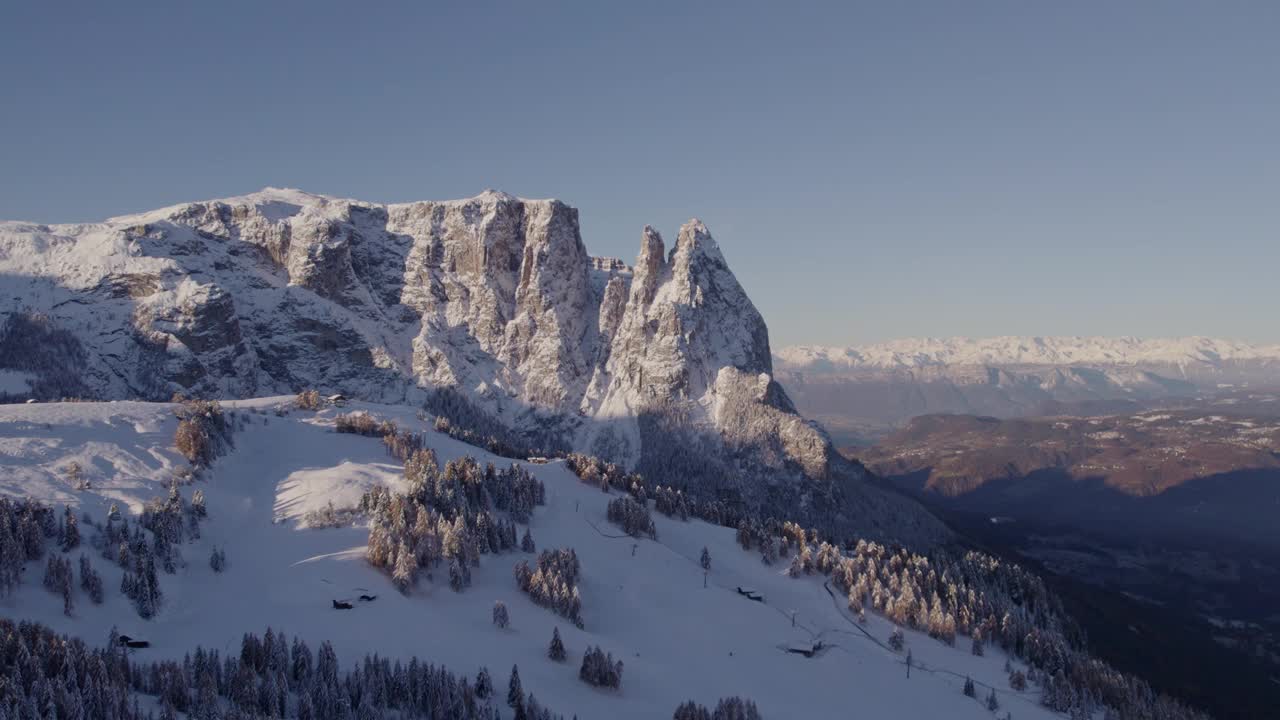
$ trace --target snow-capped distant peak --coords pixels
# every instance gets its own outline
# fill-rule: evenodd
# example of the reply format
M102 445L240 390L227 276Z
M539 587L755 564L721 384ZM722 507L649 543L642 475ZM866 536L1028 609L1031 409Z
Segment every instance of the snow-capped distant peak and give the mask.
M1280 345L1267 346L1235 341L1202 337L1147 339L1132 337L1051 337L1005 336L988 338L931 338L903 339L861 346L835 347L801 345L782 348L776 352L776 363L780 369L807 370L903 369L946 366L1023 365L1071 366L1080 365L1216 364L1225 361L1271 359L1280 359Z

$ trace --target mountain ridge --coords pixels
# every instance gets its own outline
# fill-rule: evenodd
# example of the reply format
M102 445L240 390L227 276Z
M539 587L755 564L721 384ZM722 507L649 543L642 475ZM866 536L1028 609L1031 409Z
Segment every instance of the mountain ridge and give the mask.
M798 345L781 348L775 354L779 367L791 370L853 369L857 368L898 369L951 365L1029 365L1112 364L1117 365L1214 363L1225 361L1269 359L1280 360L1280 344L1270 345L1199 336L1146 339L1128 336L996 336L981 338L958 337L944 338L906 338L865 345L836 346Z
M855 347L791 346L775 352L775 372L801 412L820 421L845 444L865 445L920 415L940 413L983 415L1008 418L1042 415L1130 412L1167 400L1217 394L1235 388L1280 387L1280 347L1202 337L1155 339L1092 337L1007 337L988 338L906 339Z
M484 426L512 432L534 447L589 452L653 476L680 478L714 496L758 510L782 502L801 518L823 525L844 523L851 508L896 505L904 516L918 513L865 484L866 471L837 454L821 427L801 417L774 377L767 328L706 226L695 219L684 224L670 250L656 229L644 227L636 265L590 255L581 236L576 209L558 200L529 200L492 190L460 200L380 204L271 187L249 195L180 204L89 224L0 223L0 386L10 401L67 397L167 399L176 392L197 397L244 398L313 388L369 400L441 407L440 390L457 391L451 409L493 419ZM945 534L924 512L899 526L931 526L930 536ZM876 522L884 533L894 532L888 511Z

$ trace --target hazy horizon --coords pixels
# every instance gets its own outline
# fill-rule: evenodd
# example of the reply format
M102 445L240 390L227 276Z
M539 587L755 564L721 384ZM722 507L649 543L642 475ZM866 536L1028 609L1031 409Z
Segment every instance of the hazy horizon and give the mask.
M1280 227L1280 160L1278 6L1175 2L1038 7L990 2L964 6L732 5L605 7L584 3L548 8L491 4L431 8L407 4L361 15L338 3L223 4L219 10L155 4L13 7L0 31L0 85L9 106L0 123L0 219L76 223L278 186L378 202L467 197L489 187L528 197L557 197L580 209L583 238L592 253L635 260L642 226L652 223L670 243L683 220L702 217L770 327L772 345L845 345L921 336L1079 335L1161 337L1203 336L1280 343L1277 231Z

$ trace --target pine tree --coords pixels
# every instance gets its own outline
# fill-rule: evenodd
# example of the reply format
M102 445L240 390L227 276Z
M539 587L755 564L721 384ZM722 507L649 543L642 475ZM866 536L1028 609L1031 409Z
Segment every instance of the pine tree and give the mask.
M566 659L566 650L564 646L557 626L553 631L553 636L550 645L548 655L553 661L561 662Z
M490 674L487 667L482 666L478 672L475 682L474 689L476 697L482 700L486 699L492 696L494 690Z
M216 573L220 573L224 571L226 562L225 557L225 552L217 547L214 547L211 553L210 560L210 568Z
M536 549L535 544L531 535L530 529L527 526L521 541L520 547L522 552L527 553L533 553Z
M966 677L966 679L963 691L964 695L971 697L976 697L976 690L974 682L970 677Z
M502 601L496 601L493 606L492 617L493 624L501 629L507 628L509 624L509 616L507 608Z
M673 715L673 720L712 720L712 716L706 707L702 706L691 700L689 700L678 706Z
M987 699L986 704L989 711L994 712L999 709L999 702L993 687Z
M61 544L63 552L67 552L79 546L80 542L80 536L77 519L70 506L64 506L64 517Z
M508 687L507 702L508 706L515 708L523 705L524 694L518 672L518 665L513 665Z
M104 599L104 594L101 576L93 569L87 556L82 553L79 562L80 566L81 588L89 595L91 602L96 605L102 603Z
M460 592L471 584L471 580L470 569L466 562L461 558L456 557L450 561L449 568L449 575L450 587L456 592Z
M70 568L67 562L62 581L61 592L64 604L63 611L67 617L71 617L73 608L73 599Z
M703 570L708 572L711 568L711 557L708 548L704 546L702 549L700 559L700 564Z

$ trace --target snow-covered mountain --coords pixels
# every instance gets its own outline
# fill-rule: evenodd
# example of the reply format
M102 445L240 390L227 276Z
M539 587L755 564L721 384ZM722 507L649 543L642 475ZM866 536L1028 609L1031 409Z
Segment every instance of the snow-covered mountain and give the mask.
M677 477L702 491L759 509L780 502L798 516L827 526L848 521L850 507L897 503L897 499L854 498L874 491L860 483L864 471L837 455L821 429L800 417L773 376L767 328L705 226L695 219L682 226L670 252L657 231L644 228L636 266L587 254L574 208L556 200L526 200L491 190L465 200L385 205L271 188L245 196L184 204L86 225L0 224L0 391L10 398L167 399L176 392L199 397L241 398L313 388L376 401L448 406L455 415L484 415L483 432L511 432L534 447L584 450L658 477ZM889 514L880 521L887 527L907 527Z
M1269 346L1202 337L1143 339L1131 337L1049 337L1007 336L989 338L903 339L861 346L838 347L801 345L782 348L775 354L779 369L813 372L865 369L891 370L946 366L1014 366L1037 365L1061 366L1082 365L1147 366L1152 365L1181 367L1192 373L1198 368L1221 368L1228 363L1269 362L1280 371L1280 345Z
M1280 347L1198 337L1167 339L1080 337L998 337L982 339L907 339L854 347L797 346L780 349L774 357L778 376L803 413L822 420L830 430L851 443L872 439L916 416L932 413L958 413L1013 417L1044 414L1133 410L1134 405L1174 397L1186 397L1227 388L1280 386Z

